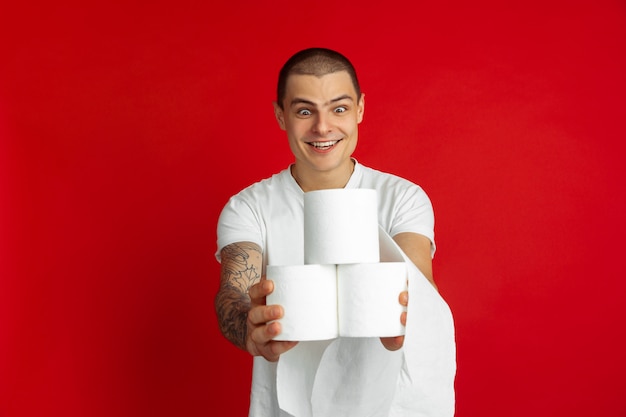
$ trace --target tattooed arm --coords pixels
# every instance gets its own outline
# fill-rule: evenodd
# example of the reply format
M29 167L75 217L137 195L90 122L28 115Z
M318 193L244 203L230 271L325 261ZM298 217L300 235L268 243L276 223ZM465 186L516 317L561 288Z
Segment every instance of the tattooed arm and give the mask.
M283 316L283 310L281 306L265 306L265 297L273 291L273 282L265 280L261 275L262 267L262 256L261 249L257 244L249 242L241 242L228 245L221 250L221 273L220 288L215 299L215 306L221 331L225 337L238 347L255 356L261 356L270 361L276 361L281 353L295 346L296 342L284 342L274 341L271 339L280 333L280 324L276 322L267 323Z
M249 295L250 287L261 281L262 259L261 251L258 245L251 243L243 242L229 245L223 248L221 252L221 271L220 288L215 300L215 305L220 329L224 336L239 348L246 350L247 326L247 314L251 307L251 301Z

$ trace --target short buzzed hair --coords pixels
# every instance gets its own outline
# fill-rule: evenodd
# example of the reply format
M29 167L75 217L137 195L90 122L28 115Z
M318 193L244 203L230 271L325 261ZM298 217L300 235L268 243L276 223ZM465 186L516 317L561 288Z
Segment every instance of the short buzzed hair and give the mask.
M286 86L288 77L293 74L304 75L312 75L319 77L329 74L342 71L346 71L350 76L357 95L357 101L361 96L361 91L354 66L345 56L333 50L322 48L309 48L300 51L291 56L280 70L277 87L277 104L282 109L286 91Z

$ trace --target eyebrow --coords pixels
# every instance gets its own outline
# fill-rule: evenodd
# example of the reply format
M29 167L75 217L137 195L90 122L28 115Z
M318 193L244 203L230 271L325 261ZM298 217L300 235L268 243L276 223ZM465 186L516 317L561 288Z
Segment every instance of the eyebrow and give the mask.
M315 107L316 105L315 103L309 100L302 98L295 97L291 102L290 105L292 107L299 104L306 104ZM346 94L339 96L330 100L331 101L325 104L330 104L344 100L349 99L347 100L353 101L353 99L350 95Z

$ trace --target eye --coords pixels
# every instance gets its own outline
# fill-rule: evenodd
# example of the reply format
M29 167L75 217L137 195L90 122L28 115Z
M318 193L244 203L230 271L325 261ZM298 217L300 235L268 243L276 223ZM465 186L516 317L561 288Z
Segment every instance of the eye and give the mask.
M297 114L301 116L308 116L312 114L310 110L306 109L301 109L297 111Z
M337 113L342 113L347 111L347 108L343 106L342 106L335 108L334 112Z

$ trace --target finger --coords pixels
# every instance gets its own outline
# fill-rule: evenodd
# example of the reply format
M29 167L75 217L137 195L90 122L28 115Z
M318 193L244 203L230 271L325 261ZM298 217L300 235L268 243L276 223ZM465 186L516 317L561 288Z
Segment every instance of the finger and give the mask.
M270 280L263 279L251 287L248 292L249 295L252 300L256 300L264 298L274 290L274 283Z
M250 334L250 339L257 347L258 351L268 351L262 355L265 356L270 352L270 356L276 354L280 354L292 346L288 343L286 344L271 340L280 334L282 330L279 322L273 322L266 325L256 327ZM276 347L272 347L276 343L280 344Z
M273 305L267 306L261 305L263 306L257 306L248 311L248 321L253 325L260 325L268 322L274 320L280 319L283 315L283 308L279 305Z
M296 341L272 341L265 345L260 353L265 359L271 362L276 362L282 354L296 346L298 342Z
M296 341L274 341L270 343L270 347L273 354L279 356L289 350L296 346L299 343Z
M408 291L404 291L400 293L399 297L399 301L401 305L406 306L408 305L408 298L409 296Z
M281 333L280 323L274 322L268 324L255 327L250 333L249 339L256 345L258 350L262 350L264 345L268 344L272 339L274 337Z
M403 312L402 311L400 320L402 325L406 326L407 314L407 312Z
M387 350L394 351L399 349L402 347L404 340L404 336L397 336L395 337L386 337L380 338L381 341L383 345Z

